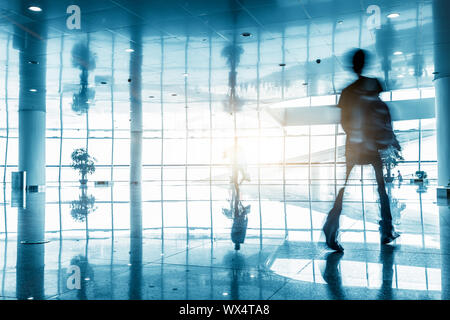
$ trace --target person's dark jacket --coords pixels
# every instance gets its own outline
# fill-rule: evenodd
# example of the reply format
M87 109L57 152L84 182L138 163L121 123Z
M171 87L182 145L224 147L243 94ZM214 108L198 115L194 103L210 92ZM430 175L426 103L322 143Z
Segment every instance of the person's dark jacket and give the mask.
M341 109L341 124L347 136L346 141L346 158L357 164L368 164L373 157L377 156L379 150L385 149L392 145L399 150L401 150L393 131L391 118L389 110L386 104L379 98L379 94L384 90L376 78L361 77L343 90L338 105Z

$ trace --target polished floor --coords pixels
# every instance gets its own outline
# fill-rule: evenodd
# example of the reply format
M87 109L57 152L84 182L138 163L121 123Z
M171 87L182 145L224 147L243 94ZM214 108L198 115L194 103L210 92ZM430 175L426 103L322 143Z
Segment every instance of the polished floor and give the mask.
M23 243L24 235L37 231L22 227L28 221L25 215L32 215L39 206L50 212L55 204L48 199L44 203L34 196L45 193L30 194L26 201L26 208L16 208L5 202L5 217L13 219L19 215L18 232L12 229L2 233L0 243L0 299L157 299L191 299L196 300L227 299L275 299L279 300L294 299L304 300L349 299L363 300L382 299L449 299L450 231L450 210L448 205L438 205L435 200L436 189L431 186L421 193L416 185L394 186L390 194L405 195L397 202L398 214L394 213L396 227L403 235L392 245L380 245L376 228L377 202L352 201L350 190L341 222L342 231L341 240L345 250L343 254L333 253L324 247L320 227L326 212L333 203L324 201L297 203L296 217L300 220L311 217L312 228L295 228L290 217L288 231L266 227L260 229L250 222L247 237L240 251L236 252L229 237L229 226L214 226L212 238L210 229L194 228L165 228L162 241L161 228L145 228L130 238L130 230L103 230L90 226L86 233L86 220L62 232L53 230L46 216L45 243ZM143 216L157 213L143 209L142 202L132 197L129 209L116 208L113 215L99 214L99 218L107 223L112 217L118 222L121 216L128 218L140 211ZM79 289L72 284L74 265L80 272ZM67 187L59 190L62 194L72 194L74 188ZM258 209L250 214L248 221L255 220L258 214ZM113 188L89 188L107 193ZM51 199L52 188L47 188L47 197ZM91 212L89 217L92 221L98 212ZM364 214L356 215L358 209L364 208ZM67 211L57 202L60 212ZM302 215L306 206L309 214ZM271 213L275 215L283 215L279 212ZM4 225L11 226L11 221Z

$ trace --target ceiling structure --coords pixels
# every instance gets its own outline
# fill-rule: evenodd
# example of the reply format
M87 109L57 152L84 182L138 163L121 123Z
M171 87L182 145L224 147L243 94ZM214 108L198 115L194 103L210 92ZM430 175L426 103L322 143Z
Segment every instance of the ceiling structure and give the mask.
M47 97L59 97L59 80L63 92L75 92L79 89L80 73L73 64L73 48L80 42L87 45L96 62L88 76L90 86L95 87L97 99L109 99L110 85L114 84L114 100L129 100L129 67L131 42L143 47L143 63L142 70L144 103L160 103L162 97L169 108L171 103L203 104L209 100L223 101L228 91L230 66L225 48L232 46L240 48L239 58L236 62L237 79L236 83L238 95L249 105L256 104L269 105L280 101L310 96L337 94L354 78L348 68L348 51L359 46L372 53L367 73L382 79L386 90L431 87L434 75L432 0L216 0L100 0L16 1L0 0L0 47L14 46L17 39L27 34L27 25L37 22L46 26L47 54ZM67 22L72 13L66 10L71 4L80 7L80 29L69 29ZM18 55L9 52L8 65L10 69L18 68ZM0 68L5 69L6 49L0 49ZM10 85L9 98L18 97L18 86ZM10 73L9 82L19 84L18 73ZM33 5L42 8L40 12L28 10Z

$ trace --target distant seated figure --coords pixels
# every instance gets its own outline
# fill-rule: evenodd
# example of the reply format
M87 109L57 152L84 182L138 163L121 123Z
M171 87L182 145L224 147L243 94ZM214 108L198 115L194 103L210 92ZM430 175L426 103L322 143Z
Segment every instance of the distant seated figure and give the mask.
M427 177L427 173L424 171L416 171L416 175L418 179L426 179Z

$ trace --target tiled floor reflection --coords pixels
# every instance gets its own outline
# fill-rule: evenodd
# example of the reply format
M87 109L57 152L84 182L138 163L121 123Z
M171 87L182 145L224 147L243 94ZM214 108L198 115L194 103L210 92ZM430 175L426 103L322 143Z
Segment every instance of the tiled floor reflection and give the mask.
M270 199L262 201L261 208L273 210L259 214L259 206L252 207L247 238L240 251L236 253L229 238L229 221L221 218L220 204L215 201L197 201L196 210L206 210L208 214L196 219L194 210L190 211L189 230L178 220L186 215L186 207L164 206L181 212L165 212L164 240L161 240L161 203L145 199L145 187L141 202L129 204L130 189L124 185L118 185L113 188L88 188L96 198L96 210L90 213L84 221L76 220L77 215L71 212L71 202L77 199L79 190L75 187L47 188L44 200L32 196L25 200L26 209L16 208L8 197L4 203L0 244L0 299L7 299L279 299L449 299L450 231L450 210L448 206L438 206L435 201L435 189L431 187L424 193L417 193L417 186L407 185L391 190L391 196L398 200L393 205L396 228L403 234L393 245L380 246L377 227L378 207L373 189L365 185L364 202L353 194L349 194L343 210L341 241L345 249L344 254L332 253L324 247L320 229L327 212L333 204L329 201L295 201L292 197L286 205L286 220L288 231L276 227L284 217L282 202ZM45 234L22 228L18 220L18 212L27 220L40 205L45 212ZM142 239L130 238L130 213L141 209L143 218ZM45 237L46 243L21 244L24 233L31 234L36 240ZM73 267L80 269L80 289L73 288ZM204 216L213 218L213 239L209 228ZM113 194L120 194L117 201Z

